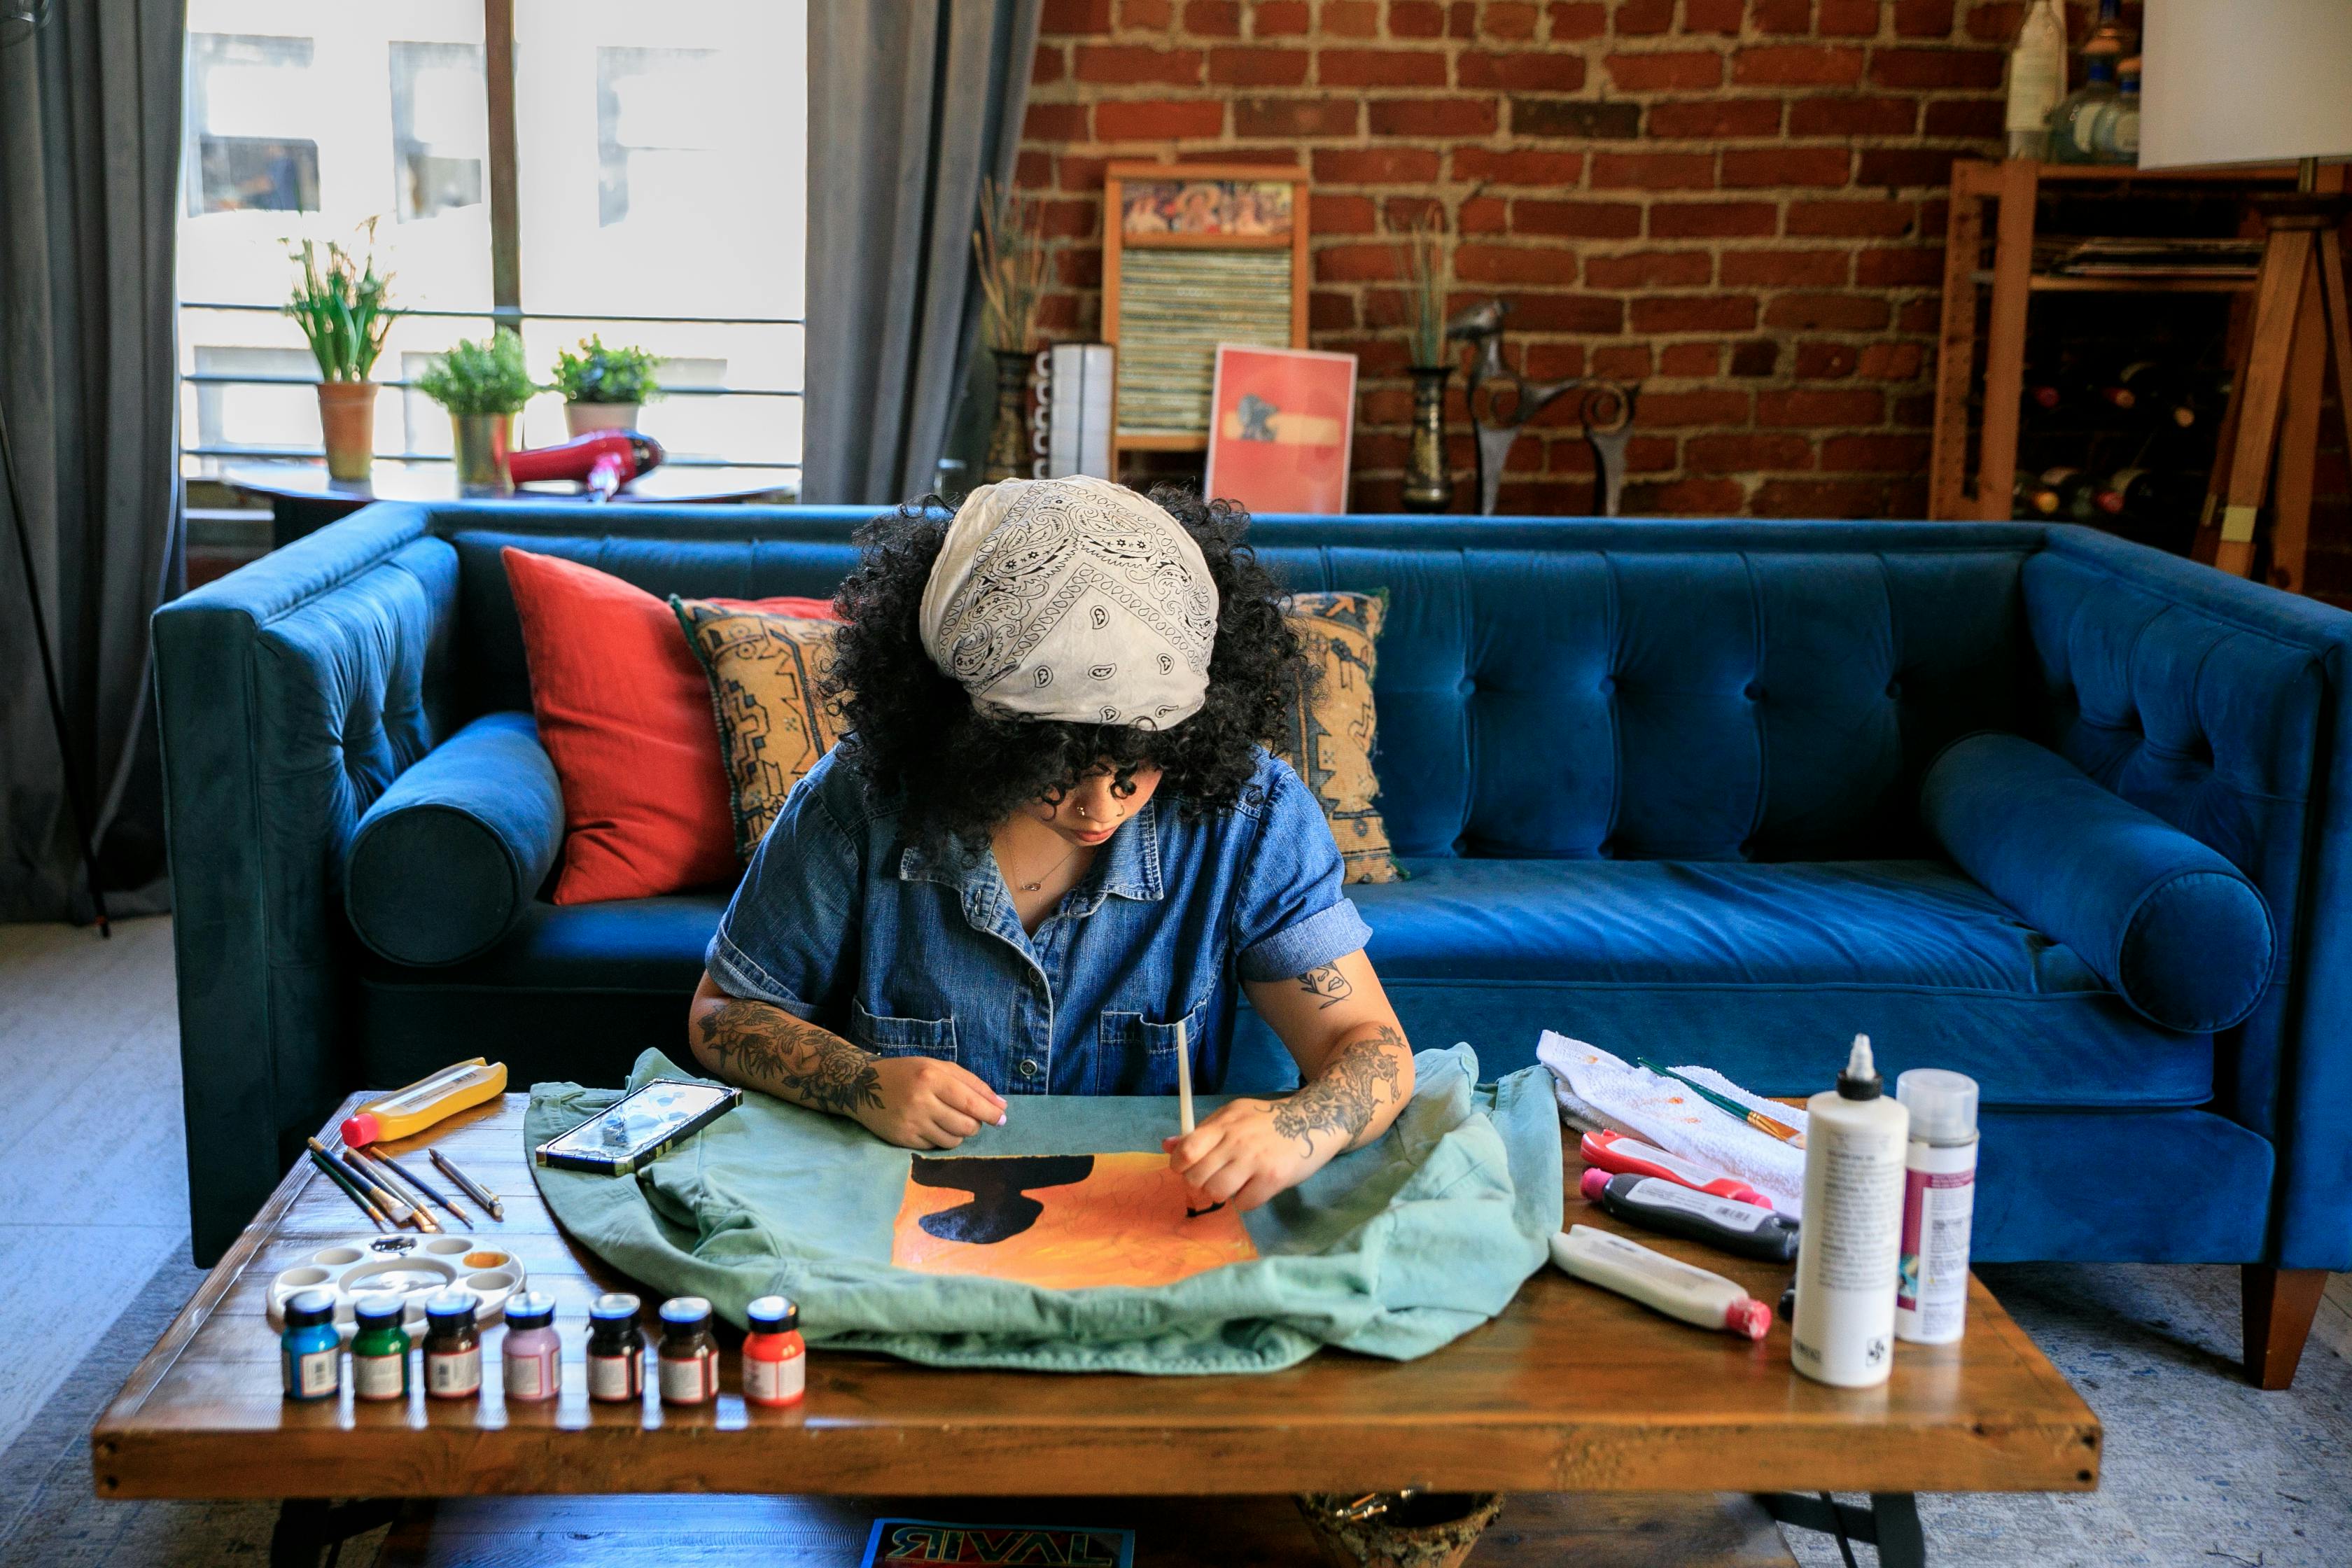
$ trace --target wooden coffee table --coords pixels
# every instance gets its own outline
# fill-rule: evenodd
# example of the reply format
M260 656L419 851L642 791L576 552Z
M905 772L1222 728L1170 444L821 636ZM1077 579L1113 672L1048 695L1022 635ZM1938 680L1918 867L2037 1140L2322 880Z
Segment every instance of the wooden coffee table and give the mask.
M592 1405L583 1393L584 1313L595 1293L635 1286L564 1237L538 1196L523 1141L524 1095L513 1094L396 1145L396 1156L436 1144L505 1199L505 1222L476 1225L526 1263L530 1288L552 1294L566 1342L563 1394L548 1405L508 1406L498 1384L499 1329L485 1333L485 1387L479 1402L411 1401L399 1406L285 1401L265 1305L269 1279L314 1249L371 1229L341 1192L299 1163L130 1378L92 1434L94 1481L101 1498L285 1499L273 1562L310 1564L323 1541L383 1521L386 1500L499 1495L698 1493L1017 1498L1268 1494L1350 1490L1757 1493L1790 1522L1828 1526L1830 1505L1805 1493L1874 1493L1875 1509L1843 1508L1841 1520L1892 1568L1925 1563L1912 1493L2089 1490L2096 1485L2102 1431L2091 1411L1981 1285L1972 1282L1967 1339L1952 1347L1902 1346L1888 1384L1859 1393L1810 1384L1790 1371L1786 1324L1758 1344L1681 1326L1545 1268L1500 1317L1431 1356L1400 1364L1330 1351L1278 1373L1164 1378L930 1369L873 1355L814 1352L804 1405L783 1412L748 1407L735 1392L733 1354L718 1403L698 1408ZM1777 1301L1790 1270L1628 1230ZM1575 1195L1580 1165L1570 1145L1568 1220L1622 1229Z

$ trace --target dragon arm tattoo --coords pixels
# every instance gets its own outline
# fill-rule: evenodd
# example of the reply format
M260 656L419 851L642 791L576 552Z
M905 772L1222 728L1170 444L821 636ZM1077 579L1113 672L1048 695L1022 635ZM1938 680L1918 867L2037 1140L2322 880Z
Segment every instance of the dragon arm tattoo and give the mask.
M702 1014L697 1022L700 1046L719 1074L807 1108L849 1117L883 1104L875 1057L836 1036L771 1005L737 998Z
M1383 1085L1391 1102L1401 1098L1399 1058L1409 1047L1396 1026L1382 1024L1376 1031L1354 1040L1337 1053L1315 1079L1274 1105L1273 1126L1283 1136L1298 1138L1305 1154L1312 1156L1316 1134L1337 1132L1341 1149L1352 1146L1368 1129L1379 1107Z

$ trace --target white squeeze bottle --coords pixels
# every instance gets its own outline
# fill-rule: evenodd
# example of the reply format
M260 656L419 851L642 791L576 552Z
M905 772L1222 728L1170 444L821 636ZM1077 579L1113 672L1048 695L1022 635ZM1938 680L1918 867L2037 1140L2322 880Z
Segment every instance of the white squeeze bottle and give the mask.
M2048 117L2066 95L2068 57L2064 19L2056 0L2035 0L2027 12L2009 57L2005 121L2008 158L2047 159L2051 142Z
M1836 1386L1866 1387L1883 1383L1891 1372L1908 1114L1903 1104L1884 1096L1866 1036L1857 1035L1834 1091L1817 1093L1808 1102L1801 1227L1791 1340L1793 1366L1803 1375Z
M1964 1332L1974 1191L1979 1148L1977 1120L1979 1085L1965 1074L1937 1068L1912 1068L1897 1076L1896 1097L1909 1115L1895 1328L1898 1339L1909 1342L1939 1344L1958 1342Z

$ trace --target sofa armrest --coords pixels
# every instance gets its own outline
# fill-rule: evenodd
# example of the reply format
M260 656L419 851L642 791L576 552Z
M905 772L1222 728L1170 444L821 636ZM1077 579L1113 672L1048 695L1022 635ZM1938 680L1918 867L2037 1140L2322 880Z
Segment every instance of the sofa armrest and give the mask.
M2022 604L2043 689L2046 742L2099 784L2218 850L2263 893L2278 935L2274 983L2248 1019L2216 1038L2215 1110L2272 1142L2278 1169L2264 1261L2286 1268L2352 1268L2352 616L2080 527L2053 527L2021 574Z
M529 713L501 711L473 721L398 777L362 816L352 837L344 879L345 913L359 940L391 963L420 966L446 965L477 956L499 943L520 923L563 844L564 805L559 779Z
M1958 865L2041 931L2067 945L2141 1015L2162 1027L2206 1034L2232 1026L2252 1013L2271 982L2275 932L2260 892L2218 852L2101 787L2067 760L2020 736L1983 732L1948 746L1922 779L1921 813L1930 831Z
M457 584L455 551L429 532L423 507L378 504L160 608L153 618L156 694L175 910L174 925L194 1250L200 1264L215 1259L265 1200L308 1135L355 1083L343 1016L348 944L334 909L346 841L365 805L439 738Z

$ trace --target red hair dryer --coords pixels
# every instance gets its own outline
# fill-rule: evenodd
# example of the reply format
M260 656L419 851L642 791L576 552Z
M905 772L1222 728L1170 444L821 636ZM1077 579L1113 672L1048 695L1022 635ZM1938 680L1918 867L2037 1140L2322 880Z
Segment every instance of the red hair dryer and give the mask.
M652 438L636 431L607 430L582 436L558 445L510 453L507 462L511 479L518 483L561 480L577 481L600 500L609 500L623 485L659 466L666 457L662 446Z

